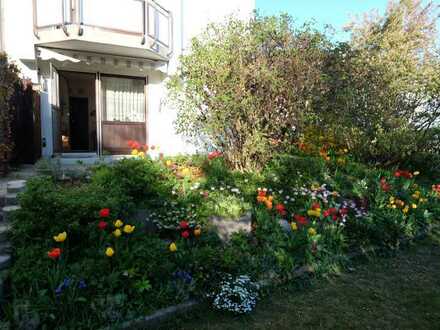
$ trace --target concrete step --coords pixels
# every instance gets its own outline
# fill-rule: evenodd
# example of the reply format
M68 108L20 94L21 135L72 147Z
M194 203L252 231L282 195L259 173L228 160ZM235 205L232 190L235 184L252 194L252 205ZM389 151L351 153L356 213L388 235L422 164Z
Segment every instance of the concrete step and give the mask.
M5 222L9 222L11 220L11 216L12 216L14 212L21 209L21 207L17 205L10 205L2 208L3 218L2 220Z
M5 197L5 206L14 206L19 205L19 201L17 195L19 194L15 193L7 193Z
M9 181L7 184L7 193L10 194L18 193L24 191L26 184L26 180L15 180L13 181Z
M11 254L13 249L11 243L7 241L7 242L0 243L0 255L7 254Z
M12 263L12 258L10 254L1 254L0 257L0 270L4 270L10 267Z
M4 243L4 242L8 241L8 238L10 231L11 228L10 225L4 223L0 223L0 243Z

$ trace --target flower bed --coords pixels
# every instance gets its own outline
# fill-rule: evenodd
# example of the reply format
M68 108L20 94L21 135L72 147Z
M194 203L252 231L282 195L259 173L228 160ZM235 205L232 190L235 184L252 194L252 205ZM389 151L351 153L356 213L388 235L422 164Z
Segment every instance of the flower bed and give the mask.
M13 234L16 262L11 272L13 298L10 305L21 317L11 320L19 327L36 318L41 325L51 328L60 326L93 327L118 324L150 314L156 310L186 301L191 298L212 300L215 308L237 312L250 312L257 301L256 283L272 278L282 281L294 278L297 268L312 267L317 274L329 271L348 254L361 248L376 246L387 248L396 246L400 239L412 237L440 217L440 202L437 182L425 187L417 184L417 173L400 170L392 172L367 168L351 161L348 156L343 163L339 157L282 156L272 162L260 173L241 173L228 171L219 153L189 158L163 158L153 161L147 154L138 152L136 158L124 160L112 166L100 166L94 169L90 181L67 186L48 177L36 178L29 183L27 191L20 197L22 208L15 217ZM211 216L230 216L228 205L234 205L236 214L252 211L252 234L236 233L226 243L220 239L209 220ZM149 210L148 219L134 220L133 216L138 209ZM155 232L145 230L146 224L153 220L159 225ZM289 223L280 227L280 222Z

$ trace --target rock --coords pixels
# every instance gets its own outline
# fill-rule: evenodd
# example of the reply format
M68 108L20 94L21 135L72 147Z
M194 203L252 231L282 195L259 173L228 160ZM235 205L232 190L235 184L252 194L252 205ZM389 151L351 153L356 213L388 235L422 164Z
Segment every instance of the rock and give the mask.
M211 224L216 228L218 234L223 241L227 241L231 238L234 233L243 232L250 235L252 228L252 215L250 212L237 219L229 219L221 217L213 216L209 219Z
M148 210L142 209L140 209L135 212L131 218L136 222L140 223L144 225L144 228L147 233L155 233L158 231L158 227L150 217L150 214Z

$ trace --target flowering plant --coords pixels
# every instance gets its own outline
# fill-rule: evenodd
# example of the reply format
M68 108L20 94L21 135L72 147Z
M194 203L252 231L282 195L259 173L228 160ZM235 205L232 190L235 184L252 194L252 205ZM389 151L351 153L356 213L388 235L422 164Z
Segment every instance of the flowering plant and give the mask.
M246 275L242 275L237 277L227 274L220 284L218 291L214 292L210 295L213 299L213 307L216 309L231 312L237 314L243 314L251 312L255 307L257 302L258 296L259 285L251 281L250 277Z

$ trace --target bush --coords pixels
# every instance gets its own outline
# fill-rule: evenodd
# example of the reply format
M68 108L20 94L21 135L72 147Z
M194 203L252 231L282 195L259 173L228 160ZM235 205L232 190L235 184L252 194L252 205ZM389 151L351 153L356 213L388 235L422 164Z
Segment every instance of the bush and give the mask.
M182 57L179 74L174 77L169 84L170 96L178 107L177 130L187 136L193 141L211 149L223 151L228 164L237 169L262 168L267 160L284 144L288 145L301 126L303 118L307 116L316 95L320 93L323 87L320 71L324 58L324 51L329 44L327 39L321 34L307 26L298 29L294 28L289 17L285 16L279 19L259 17L248 22L232 19L222 25L211 25L201 37L193 40L190 53Z

